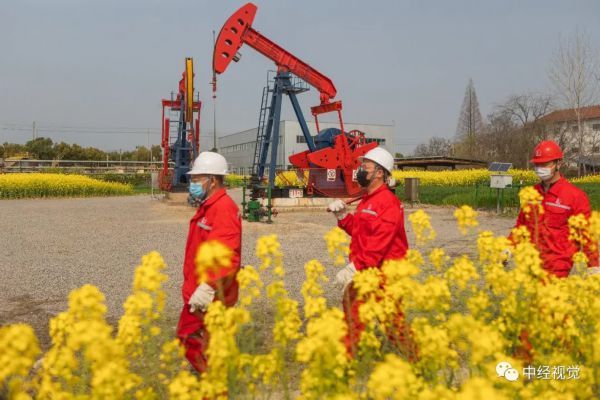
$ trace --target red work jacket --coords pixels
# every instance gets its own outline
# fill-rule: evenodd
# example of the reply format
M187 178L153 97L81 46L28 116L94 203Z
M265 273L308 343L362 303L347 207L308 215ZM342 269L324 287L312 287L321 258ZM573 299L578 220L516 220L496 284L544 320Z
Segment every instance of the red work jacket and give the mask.
M204 242L216 239L233 250L232 267L209 272L209 278L207 283L217 290L216 281L221 278L230 277L234 278L240 266L241 242L241 217L237 205L227 194L225 189L220 189L201 204L190 221L188 237L186 246L183 270L184 280L182 291L183 299L186 305L198 285L198 277L196 272L195 257L200 245ZM235 296L237 301L237 293L229 293L227 286L225 290L226 304L229 296ZM228 279L225 281L235 281L235 279Z
M338 222L338 226L351 236L350 249L350 259L358 271L370 267L380 267L384 260L403 258L407 252L408 246L404 224L404 216L403 207L400 201L386 185L383 185L372 193L364 195L354 214L349 214Z
M542 203L544 211L538 218L536 236L536 222L534 217L526 218L524 213L520 211L515 227L526 226L530 233L533 241L539 251L543 262L543 266L546 271L560 277L567 277L573 264L572 258L575 252L579 251L579 245L569 240L568 218L573 215L583 214L589 219L591 212L589 200L584 192L562 177L551 186L545 193L541 183L533 186L543 197ZM590 267L598 266L598 254L597 247L589 243L582 249L588 258Z

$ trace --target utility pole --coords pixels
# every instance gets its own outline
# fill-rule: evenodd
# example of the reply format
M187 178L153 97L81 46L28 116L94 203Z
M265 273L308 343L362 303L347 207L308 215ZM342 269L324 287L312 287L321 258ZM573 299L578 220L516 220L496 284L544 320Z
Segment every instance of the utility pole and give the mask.
M152 157L150 145L150 131L151 130L147 129L147 139L149 155L149 161L151 162Z
M37 122L33 121L32 134L32 139L35 140L36 136L36 123Z

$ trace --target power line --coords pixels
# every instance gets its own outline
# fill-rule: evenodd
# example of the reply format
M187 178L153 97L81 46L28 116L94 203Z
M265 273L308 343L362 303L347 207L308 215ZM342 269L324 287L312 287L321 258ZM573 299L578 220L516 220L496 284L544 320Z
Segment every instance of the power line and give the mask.
M70 134L93 135L157 135L161 136L161 132L157 131L115 131L93 130L64 130L45 128L40 128L36 127L35 132L38 133L43 132L55 134ZM4 127L0 127L4 132L23 132L27 134L31 134L31 128L20 128Z
M160 134L160 130L155 128L143 128L121 127L95 127L83 126L79 127L75 126L47 125L43 125L35 124L35 131L63 133L87 133L110 134L142 134L147 135L149 131L153 134ZM31 131L30 125L19 123L0 123L0 129L7 131L9 130L14 131L22 131L24 130Z

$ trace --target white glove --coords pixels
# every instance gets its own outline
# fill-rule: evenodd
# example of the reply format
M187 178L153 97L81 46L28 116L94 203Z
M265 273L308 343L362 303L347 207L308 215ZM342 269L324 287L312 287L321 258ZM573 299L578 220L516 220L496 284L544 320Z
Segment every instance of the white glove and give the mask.
M589 275L593 275L600 274L600 267L589 267L587 270L587 274Z
M214 300L215 294L215 290L209 285L205 283L201 283L196 289L192 295L189 300L190 312L193 313L199 310L205 312L210 304Z
M330 203L328 207L329 210L335 215L338 220L342 220L347 214L346 205L343 201L339 199L336 199Z
M357 271L353 263L351 262L346 266L339 271L336 276L335 281L336 286L342 289L343 293L348 285L349 285Z

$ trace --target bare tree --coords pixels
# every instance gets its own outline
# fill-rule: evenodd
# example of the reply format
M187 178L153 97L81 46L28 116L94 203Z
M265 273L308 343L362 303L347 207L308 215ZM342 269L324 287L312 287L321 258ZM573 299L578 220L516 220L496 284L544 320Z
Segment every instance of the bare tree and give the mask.
M446 138L436 137L431 137L427 143L420 144L415 148L414 152L414 156L425 157L440 156L444 156L449 157L452 153L452 141Z
M514 155L518 155L518 162L513 163L523 167L528 167L531 153L536 144L543 138L545 133L544 126L541 119L553 109L553 100L551 96L540 94L528 93L520 95L513 95L508 98L506 102L496 107L497 112L507 119L508 117L513 124L510 145L510 150Z
M514 138L518 128L511 116L506 110L496 107L494 111L487 117L488 122L485 127L485 132L482 139L482 147L486 149L488 153L482 158L488 161L495 161L510 162L518 166L519 159L518 154L515 150L515 142Z
M558 47L551 61L548 73L550 79L562 104L567 108L573 109L577 126L576 138L578 153L578 167L586 153L585 133L582 124L582 108L592 104L598 99L598 64L597 55L592 47L588 35L578 30L572 36L560 39ZM582 168L578 168L579 175Z
M483 122L479 107L474 85L472 79L469 79L459 117L456 133L457 148L461 155L473 158L477 155L477 135L481 134L483 130Z

